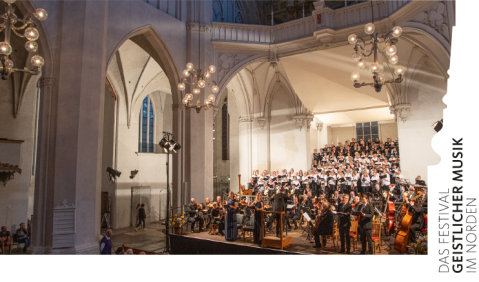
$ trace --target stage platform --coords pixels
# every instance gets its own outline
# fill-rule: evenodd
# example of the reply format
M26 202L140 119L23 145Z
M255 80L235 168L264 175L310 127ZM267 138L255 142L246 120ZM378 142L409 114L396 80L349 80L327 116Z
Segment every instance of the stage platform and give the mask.
M336 249L332 241L328 238L326 246L320 249L313 248L314 244L314 238L311 243L308 239L305 243L306 233L302 234L302 229L294 230L288 232L288 236L292 236L292 246L287 247L283 250L272 248L262 248L253 243L252 235L246 234L245 242L242 237L233 242L226 241L224 236L213 235L209 235L207 231L198 233L197 229L194 233L186 232L182 235L170 234L171 254L302 254L325 255L345 255L336 253L340 250L340 242L336 242ZM394 242L392 235L387 242L390 244L391 248L383 241L381 247L381 253L378 248L375 255L400 254L393 248ZM362 246L358 244L358 250L353 250L352 244L351 255L359 255ZM272 233L267 233L268 236L277 237ZM240 235L243 232L239 231Z

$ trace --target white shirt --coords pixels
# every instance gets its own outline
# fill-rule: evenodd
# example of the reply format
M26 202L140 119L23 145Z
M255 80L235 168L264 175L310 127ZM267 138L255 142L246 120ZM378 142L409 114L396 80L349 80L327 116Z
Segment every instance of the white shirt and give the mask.
M361 179L363 179L366 181L362 181L361 184L363 186L369 186L371 181L370 177L368 176L363 176L365 175L361 176Z

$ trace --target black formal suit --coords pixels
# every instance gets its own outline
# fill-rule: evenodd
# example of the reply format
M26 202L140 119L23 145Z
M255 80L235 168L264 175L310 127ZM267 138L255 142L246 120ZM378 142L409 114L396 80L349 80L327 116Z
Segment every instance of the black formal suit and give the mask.
M197 210L199 210L199 208L195 207L196 206L191 203L188 206L188 215L189 213L188 222L192 223L191 224L191 231L194 231L195 223L198 219L199 223L199 227L200 231L202 230L203 226L203 220L200 219L197 215Z
M290 197L285 194L281 193L277 194L275 194L272 198L273 203L272 207L272 211L286 211L286 202L291 200ZM269 219L267 226L267 228L271 228L273 222L280 216L276 214L272 214ZM276 227L276 234L279 235L280 233L280 226L279 222L277 222ZM287 216L283 216L283 221L285 221Z
M254 194L255 193L257 192L256 189L257 191L256 186L256 185L249 183L248 184L248 190L252 190Z
M211 214L212 218L211 223L213 224L217 224L219 233L222 235L223 235L223 230L225 226L224 222L222 219L221 215L221 211L216 209L212 209L212 213Z
M297 222L301 217L301 204L298 203L295 207L294 206L291 212L288 216L289 219L290 217L293 221L295 228L297 228ZM288 223L289 225L289 222Z
M366 253L366 242L367 240L369 251L371 255L373 253L372 238L372 219L374 215L374 208L368 204L364 205L360 205L357 210L365 214L365 216L361 215L358 225L362 247L362 253Z
M319 237L321 235L325 236L333 234L334 218L332 211L328 209L320 218L321 221L318 227L314 232L314 237L316 245L317 246L321 246L320 240ZM325 238L323 236L323 242L325 242Z
M342 203L338 206L338 212L341 212L349 214L347 215L339 215L339 221L338 226L340 235L341 245L341 250L346 250L349 254L350 250L350 246L351 246L349 233L351 224L351 219L350 214L352 210L352 208L351 204L347 203L346 204Z
M409 242L416 242L416 236L415 231L419 231L423 228L425 220L424 219L424 210L422 207L415 205L411 205L407 204L409 205L409 210L412 214L412 223L409 234Z

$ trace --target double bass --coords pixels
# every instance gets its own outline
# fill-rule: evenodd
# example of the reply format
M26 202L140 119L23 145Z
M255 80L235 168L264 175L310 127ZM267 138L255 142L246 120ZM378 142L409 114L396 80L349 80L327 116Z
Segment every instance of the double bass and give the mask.
M388 194L386 211L386 215L387 217L385 222L384 223L388 234L394 234L395 232L395 213L396 211L395 206L393 202L389 200L389 194Z
M406 207L407 202L405 202L402 207L401 216L404 212L404 215L400 221L399 229L396 238L395 237L394 249L400 252L401 253L405 253L407 252L407 248L409 237L410 228L412 224L412 215L409 211L408 207ZM411 200L412 201L416 202L418 198L422 197L422 192L418 190L417 194L418 195Z

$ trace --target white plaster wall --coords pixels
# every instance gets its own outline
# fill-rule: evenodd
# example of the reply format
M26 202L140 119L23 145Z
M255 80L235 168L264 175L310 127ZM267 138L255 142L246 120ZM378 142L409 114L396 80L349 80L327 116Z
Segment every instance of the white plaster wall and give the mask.
M147 221L158 221L160 213L163 215L166 204L166 190L160 191L166 188L166 154L146 153L138 153L139 113L144 96L139 102L134 105L133 109L131 126L128 129L125 103L120 99L119 107L118 134L117 144L118 148L118 156L116 162L116 169L122 173L121 177L117 178L115 193L113 203L112 228L120 228L130 226L131 198L131 186L151 186L151 191L150 206L147 210L148 216ZM162 138L163 118L163 113L160 106L161 97L159 91L151 93L155 106L155 144ZM134 179L129 179L130 173L133 169L139 171ZM173 168L172 156L170 156L170 183L172 183L172 166ZM180 187L174 187L170 186L172 190L179 192ZM164 104L165 108L171 108L171 105Z
M32 83L26 89L20 109L16 119L13 115L13 101L12 90L10 81L12 78L10 75L9 80L0 82L0 138L5 138L17 140L25 140L20 144L5 144L0 143L0 162L7 162L6 155L10 155L8 162L13 165L18 165L22 170L21 174L15 173L14 179L9 181L6 187L0 182L0 226L6 225L8 230L13 231L18 227L20 222L26 222L33 212L33 196L34 178L32 175L32 167L34 144L34 122L36 107L36 100L37 90L35 86L37 78L33 77L31 79ZM8 154L12 148L16 151L14 154Z
M443 117L443 111L445 104L441 101L447 90L446 81L437 73L435 69L427 63L418 73L413 82L410 93L408 93L409 103L411 104L411 108L408 119L404 122L398 121L399 144L402 173L405 179L412 181L419 175L427 181L427 166L436 164L440 162L440 156L433 151L431 144L431 140L436 133L431 126Z
M301 131L294 127L294 123L292 117L295 113L290 98L284 89L280 87L278 92L274 94L274 99L272 103L270 130L270 144L271 166L271 171L294 168L296 170L303 169L303 170L307 169L307 154L308 150L306 140L308 136L305 129ZM264 168L259 167L260 171Z
M333 143L337 146L338 141L342 143L344 145L345 140L346 141L351 142L351 139L356 137L356 127L353 125L349 125L345 126L331 126L331 129L330 144Z
M395 140L398 135L398 125L396 122L392 121L393 122L379 122L379 136L381 141L386 142L387 138L391 138L391 140Z

